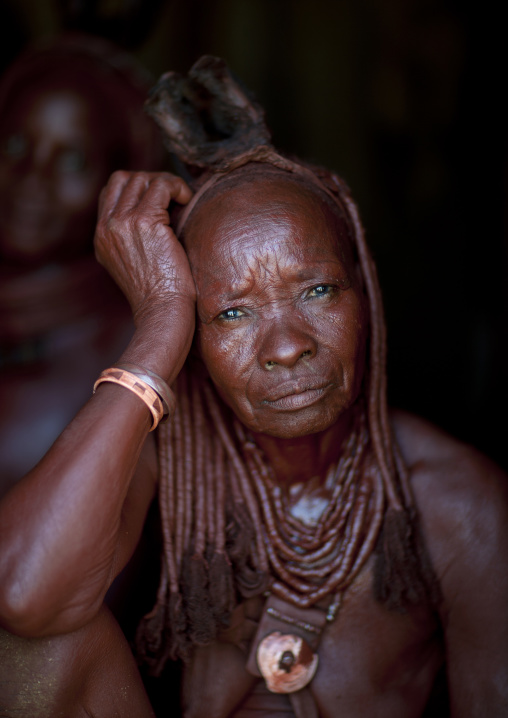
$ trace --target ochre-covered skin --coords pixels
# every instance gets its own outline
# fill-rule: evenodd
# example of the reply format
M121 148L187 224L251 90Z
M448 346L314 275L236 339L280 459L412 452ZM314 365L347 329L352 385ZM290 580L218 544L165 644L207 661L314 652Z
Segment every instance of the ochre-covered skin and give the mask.
M348 410L358 395L365 364L365 346L368 324L365 302L359 279L351 260L340 248L338 220L308 192L293 182L262 181L258 179L209 201L205 197L189 222L185 235L185 243L197 289L198 338L201 356L223 400L254 435L272 461L264 435L291 440L296 450L310 447L313 439L299 440L303 436L316 433L315 454L300 470L305 479L320 473L319 467L325 456L321 443L339 445L349 427L346 421ZM288 474L287 480L296 482L294 463ZM277 456L285 441L275 441ZM300 211L295 216L294 205L299 205Z
M114 173L102 195L96 240L97 254L129 299L137 328L121 360L141 364L171 383L180 371L194 337L196 300L199 352L225 401L230 405L261 445L283 490L293 491L294 505L305 513L305 493L326 501L321 482L348 428L351 408L360 388L368 326L357 269L341 242L333 217L311 190L306 193L285 175L230 192L227 203L219 193L197 207L185 236L187 254L168 226L168 201L187 203L192 193L182 180L168 175ZM389 415L410 477L427 547L444 596L437 614L424 605L400 613L388 610L375 600L372 589L374 555L345 593L337 618L325 629L319 648L319 667L310 687L322 717L421 716L437 670L446 657L453 718L502 717L508 708L508 570L508 518L506 477L489 460L414 417L394 411ZM149 412L137 398L118 386L103 384L38 466L16 485L0 504L0 617L3 627L20 638L15 651L26 667L41 658L23 650L23 638L49 637L54 651L68 651L70 669L64 687L76 697L72 708L62 699L62 715L73 717L86 709L93 715L152 716L141 685L129 682L131 708L119 705L113 714L108 700L126 672L127 650L111 626L97 622L102 600L112 580L132 554L157 483L157 462ZM184 716L242 717L242 703L266 705L263 692L250 694L257 679L245 670L246 656L232 633L195 652L182 680ZM258 597L246 603L239 633L259 619L263 602ZM101 679L101 652L110 646L109 687ZM16 713L16 704L4 707L6 715L35 715L31 709ZM224 280L219 286L208 268L215 264ZM165 709L170 715L179 697L170 695ZM13 667L7 666L6 686L16 681ZM43 715L58 715L58 697ZM3 635L3 646L17 639ZM85 675L76 666L82 656ZM50 680L43 690L53 694Z

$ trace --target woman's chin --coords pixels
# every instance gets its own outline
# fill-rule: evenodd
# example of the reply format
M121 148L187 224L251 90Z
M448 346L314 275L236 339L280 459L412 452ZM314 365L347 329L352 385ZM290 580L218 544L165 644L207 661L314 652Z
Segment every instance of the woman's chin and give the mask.
M242 421L251 430L257 433L269 435L275 438L288 439L294 439L326 431L335 424L347 410L347 406L330 408L318 406L319 407L308 407L291 411L267 412L256 416L255 423Z

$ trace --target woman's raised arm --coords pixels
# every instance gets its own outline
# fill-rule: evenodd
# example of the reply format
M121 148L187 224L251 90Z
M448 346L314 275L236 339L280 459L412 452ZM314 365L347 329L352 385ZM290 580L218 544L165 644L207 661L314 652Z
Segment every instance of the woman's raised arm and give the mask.
M71 631L87 622L99 609L108 587L129 558L137 542L156 485L157 467L154 444L149 433L153 419L145 403L125 387L104 382L34 469L7 493L0 506L0 625L21 636L41 636ZM188 202L192 193L182 179L166 174L116 172L101 194L96 239L96 255L120 286L132 306L136 330L120 361L136 364L156 374L169 383L175 379L187 356L194 332L195 287L184 250L169 227L169 201Z

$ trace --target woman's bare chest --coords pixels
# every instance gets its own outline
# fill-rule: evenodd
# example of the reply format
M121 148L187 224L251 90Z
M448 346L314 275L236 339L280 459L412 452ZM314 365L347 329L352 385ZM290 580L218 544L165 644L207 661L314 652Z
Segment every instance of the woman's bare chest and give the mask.
M311 693L321 718L393 715L410 718L421 715L436 673L442 661L442 652L438 636L438 625L432 614L424 608L413 609L403 614L391 612L376 602L372 594L370 570L365 570L343 597L342 605L333 623L326 623L317 641L309 635L309 643L316 657L315 671L305 690ZM281 629L280 621L271 625L265 614L271 604L257 599L257 603L248 601L235 613L232 628L212 645L198 650L184 675L184 716L189 717L242 718L245 711L258 710L260 715L271 715L277 704L281 714L293 715L288 696L275 694L269 700L263 679L252 675L253 659L259 656L258 646L270 628ZM281 633L306 635L286 622L287 631L282 627Z

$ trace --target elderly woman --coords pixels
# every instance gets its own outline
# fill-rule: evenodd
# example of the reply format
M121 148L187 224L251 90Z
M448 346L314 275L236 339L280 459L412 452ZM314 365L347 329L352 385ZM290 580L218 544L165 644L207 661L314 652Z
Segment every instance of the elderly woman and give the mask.
M139 625L137 651L159 675L169 658L183 658L182 715L246 718L254 716L422 716L438 669L446 661L452 716L506 716L508 701L508 570L506 477L485 458L416 418L387 409L384 367L385 341L379 288L354 204L343 182L332 174L280 156L271 146L258 106L247 98L220 61L204 57L184 80L172 74L163 77L149 105L186 168L193 190L180 178L164 174L115 172L101 196L96 253L129 299L137 330L118 363L99 374L93 396L36 468L8 494L1 505L0 614L5 629L1 641L7 667L2 707L6 715L153 716L129 647L102 604L107 588L135 549L149 505L158 488L163 542L160 584L155 607ZM178 697L168 694L164 715L177 713Z

